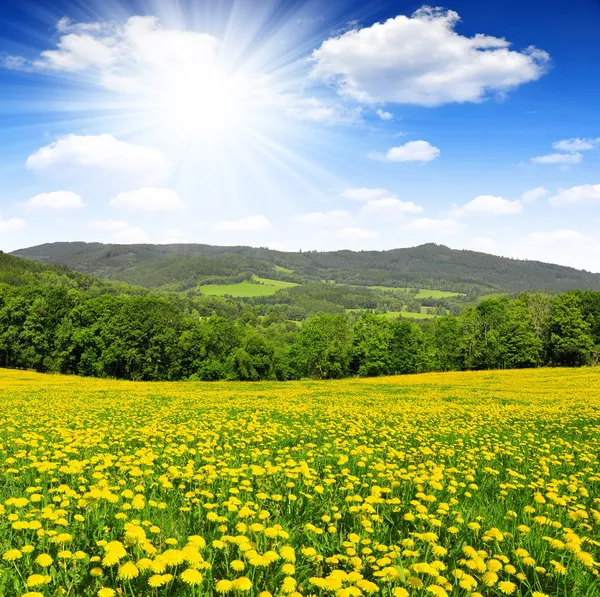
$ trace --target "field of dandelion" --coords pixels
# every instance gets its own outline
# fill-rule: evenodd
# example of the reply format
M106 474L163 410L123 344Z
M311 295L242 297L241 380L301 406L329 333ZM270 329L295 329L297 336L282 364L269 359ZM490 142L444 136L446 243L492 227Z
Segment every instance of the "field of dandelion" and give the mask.
M285 596L292 597L407 596L600 596L600 369L519 371L456 373L326 382L252 383L135 383L0 370L0 593L1 597L100 596Z

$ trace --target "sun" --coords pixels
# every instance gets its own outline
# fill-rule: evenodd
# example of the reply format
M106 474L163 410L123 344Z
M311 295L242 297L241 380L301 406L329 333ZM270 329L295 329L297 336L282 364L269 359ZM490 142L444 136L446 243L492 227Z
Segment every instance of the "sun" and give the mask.
M200 68L174 68L149 95L148 100L155 117L162 128L178 133L216 133L230 131L243 126L251 126L250 117L253 90L249 81L239 73L228 73L216 66L211 65Z

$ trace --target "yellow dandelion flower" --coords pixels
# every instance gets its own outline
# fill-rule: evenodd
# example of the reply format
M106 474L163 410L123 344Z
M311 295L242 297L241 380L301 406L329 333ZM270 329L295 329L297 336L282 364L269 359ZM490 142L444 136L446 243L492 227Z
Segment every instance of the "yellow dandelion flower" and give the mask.
M27 587L33 587L48 584L51 582L51 577L47 575L33 574L28 577L26 583Z
M125 580L130 580L139 576L139 570L136 565L132 562L128 562L119 567L118 573L118 577Z
M245 565L243 561L239 560L232 560L229 565L232 569L236 571L242 571L245 569Z
M53 559L50 555L46 554L41 554L36 557L34 561L40 566L44 568L48 567L53 564Z
M22 552L18 549L10 549L4 553L2 559L5 561L10 561L8 562L14 561L21 558L22 556Z
M195 586L201 584L203 580L203 575L197 570L192 568L188 568L181 573L180 577L183 582L188 585Z
M253 586L249 578L245 577L241 577L236 579L231 583L232 587L235 591L245 592L251 590Z
M172 567L177 566L185 562L185 557L184 553L180 550L174 549L169 549L164 552L161 555L164 562L167 566Z
M516 591L517 587L518 586L514 583L509 581L502 581L497 584L498 588L503 594L510 595Z
M224 579L216 582L215 589L218 593L229 593L232 589L232 582L228 580Z

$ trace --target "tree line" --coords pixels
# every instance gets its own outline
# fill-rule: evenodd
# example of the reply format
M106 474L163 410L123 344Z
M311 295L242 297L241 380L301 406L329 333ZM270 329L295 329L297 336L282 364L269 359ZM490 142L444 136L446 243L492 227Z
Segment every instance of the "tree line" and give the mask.
M515 298L487 298L474 307L467 307L458 316L444 316L426 321L390 320L370 312L345 314L323 313L299 322L285 319L285 314L276 309L258 317L252 306L226 311L219 302L203 304L166 296L110 293L95 294L86 290L39 284L16 286L0 284L0 366L132 380L282 380L304 378L339 378L356 375L369 376L439 371L587 365L596 363L600 346L600 291L573 291L551 297L541 293L522 294Z

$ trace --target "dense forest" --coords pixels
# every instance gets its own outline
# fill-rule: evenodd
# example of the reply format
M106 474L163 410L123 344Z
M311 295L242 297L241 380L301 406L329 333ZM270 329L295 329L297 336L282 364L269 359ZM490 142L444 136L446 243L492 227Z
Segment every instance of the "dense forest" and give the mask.
M298 304L271 303L267 300L239 301L213 296L185 296L174 293L154 293L144 288L97 280L87 275L0 254L0 366L138 380L217 379L245 380L315 378L339 378L353 375L368 376L436 371L557 366L578 366L596 363L600 346L600 291L572 291L552 296L542 293L522 293L513 297L490 297L457 313L416 322L399 318L393 320L366 310L300 314L297 321L289 316ZM329 305L326 292L311 299Z

